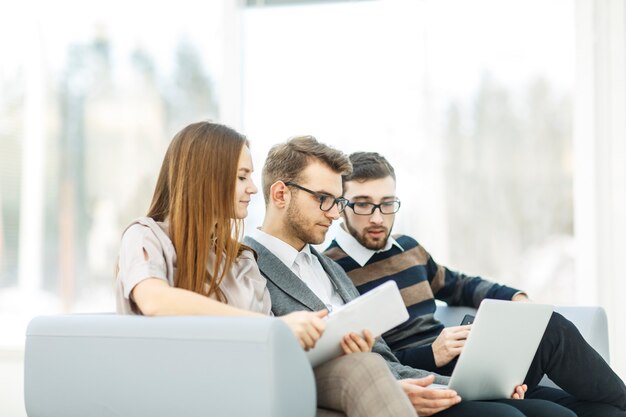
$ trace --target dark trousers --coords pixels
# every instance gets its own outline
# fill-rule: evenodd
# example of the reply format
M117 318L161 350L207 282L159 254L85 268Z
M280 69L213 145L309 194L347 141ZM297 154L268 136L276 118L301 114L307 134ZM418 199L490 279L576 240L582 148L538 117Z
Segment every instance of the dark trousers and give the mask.
M568 409L553 402L538 399L512 400L483 401L464 401L448 409L434 415L438 417L576 417L575 413Z
M565 406L574 411L579 417L626 416L626 386L599 354L586 342L574 324L557 313L553 313L528 372L525 381L529 388L525 398L545 399ZM544 374L548 375L562 390L537 386Z
M527 399L541 399L560 404L572 410L580 417L626 416L626 386L599 354L586 342L574 324L557 313L553 313L532 362L524 382L528 385ZM423 369L425 368L411 359L410 348L396 353L400 361L404 364ZM546 373L562 390L537 386ZM428 370L445 375L450 375L457 361L454 361L444 367Z
M593 402L580 400L562 390L548 387L538 386L527 392L526 398L541 399L566 407L575 413L579 417L626 417L626 412L613 405L599 402Z

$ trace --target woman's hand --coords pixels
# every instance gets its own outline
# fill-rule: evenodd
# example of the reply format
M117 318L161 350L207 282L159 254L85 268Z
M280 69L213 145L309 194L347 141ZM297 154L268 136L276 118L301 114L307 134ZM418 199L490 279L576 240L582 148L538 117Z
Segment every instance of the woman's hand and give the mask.
M341 347L344 354L347 354L359 352L370 352L374 344L375 340L372 334L369 330L364 330L362 336L362 337L356 333L352 332L348 334L344 335L341 341Z
M314 312L302 311L295 312L279 317L282 320L288 325L298 340L303 349L307 351L315 346L315 344L325 330L326 324L322 317L327 316L328 312L326 309Z
M515 389L512 395L511 394L511 399L517 399L521 400L525 398L525 393L527 390L527 386L526 384L522 384L515 387Z

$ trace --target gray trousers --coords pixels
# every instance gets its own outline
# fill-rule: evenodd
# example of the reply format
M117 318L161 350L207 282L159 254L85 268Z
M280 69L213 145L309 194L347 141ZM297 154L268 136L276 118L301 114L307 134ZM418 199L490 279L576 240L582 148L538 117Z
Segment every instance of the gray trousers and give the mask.
M316 417L338 417L346 415L350 417L379 417L384 416L405 417L416 417L417 415L407 396L391 373L384 359L375 353L355 353L345 355L318 366L314 370L316 382L318 411Z

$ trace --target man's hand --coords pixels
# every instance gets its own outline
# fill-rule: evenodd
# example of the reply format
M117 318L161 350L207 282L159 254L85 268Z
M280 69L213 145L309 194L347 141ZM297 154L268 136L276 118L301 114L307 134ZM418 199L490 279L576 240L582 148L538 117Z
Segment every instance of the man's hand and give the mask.
M327 316L328 312L327 310L323 310L314 312L303 311L293 312L284 316L278 317L288 325L300 343L303 349L307 351L315 346L315 344L325 330L326 324L322 317Z
M525 398L525 393L527 390L527 386L526 384L522 384L515 387L515 389L512 395L511 394L511 399L517 399L521 400Z
M456 326L444 328L443 330L431 345L432 347L436 367L441 367L447 364L460 354L471 329L471 325L466 325L464 326Z
M375 340L372 334L369 330L364 330L362 335L363 337L354 332L344 335L341 341L341 347L344 354L347 354L359 352L370 352L374 344Z
M511 301L520 302L530 302L530 300L528 296L524 293L517 293L519 294L515 294L511 300Z
M431 375L427 377L416 379L405 379L398 381L411 402L418 415L421 417L429 416L444 410L460 402L461 399L454 390L446 389L439 389L425 388L429 385L432 384L435 376Z

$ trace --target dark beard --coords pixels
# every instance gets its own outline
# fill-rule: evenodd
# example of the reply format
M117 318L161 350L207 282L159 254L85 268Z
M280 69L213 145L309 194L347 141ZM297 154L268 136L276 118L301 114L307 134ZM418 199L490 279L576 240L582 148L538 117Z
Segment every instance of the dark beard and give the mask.
M369 240L365 238L365 233L362 235L359 234L357 230L353 228L344 217L344 223L348 231L360 244L368 249L373 250L379 250L385 247L387 243L390 234L390 230L386 230L386 228L384 228L386 231L385 237L383 239L376 241ZM365 229L364 233L365 232L369 229Z

